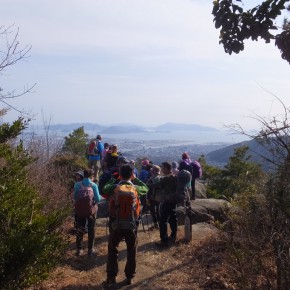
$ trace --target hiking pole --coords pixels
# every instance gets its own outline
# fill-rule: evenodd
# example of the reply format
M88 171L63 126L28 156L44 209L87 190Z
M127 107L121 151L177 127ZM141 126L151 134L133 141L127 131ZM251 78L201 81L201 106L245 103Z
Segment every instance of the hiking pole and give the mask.
M148 213L147 211L146 216L147 229L149 237L150 238L151 238L150 234L149 225Z
M109 222L109 218L110 217L106 216L106 235L108 238L108 234Z
M146 233L146 232L143 219L143 211L141 211L140 218L140 222L141 222L144 233Z

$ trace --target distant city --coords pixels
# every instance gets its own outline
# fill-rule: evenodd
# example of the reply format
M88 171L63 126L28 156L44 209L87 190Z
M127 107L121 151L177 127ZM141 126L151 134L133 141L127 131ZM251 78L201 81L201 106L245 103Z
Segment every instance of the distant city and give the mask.
M130 159L147 158L151 160L156 164L160 164L164 161L179 161L183 152L188 152L192 159L197 159L202 155L207 156L208 153L215 151L245 140L245 136L238 135L234 135L227 131L195 124L184 124L168 123L155 127L147 128L129 124L125 124L110 126L104 126L96 124L86 123L77 123L73 124L65 124L51 125L48 130L60 138L67 136L76 129L83 126L86 133L93 139L97 134L101 134L104 142L111 144L117 144L121 153ZM28 134L36 134L41 135L45 133L45 129L41 126L28 129ZM207 160L208 163L217 166L222 166L226 163L220 160L217 162L214 160Z

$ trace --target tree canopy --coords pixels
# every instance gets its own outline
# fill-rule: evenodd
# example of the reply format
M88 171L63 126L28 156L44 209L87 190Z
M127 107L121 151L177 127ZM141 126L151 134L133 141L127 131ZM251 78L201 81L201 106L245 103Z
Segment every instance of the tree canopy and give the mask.
M241 0L231 1L233 0L215 0L213 3L213 8L212 13L214 16L215 27L220 30L220 42L224 47L225 52L230 54L234 53L238 53L244 50L244 41L247 39L258 40L259 38L264 39L266 43L270 43L272 39L281 52L281 57L290 63L290 27L289 22L286 18L281 25L281 32L278 33L278 28L274 22L282 13L283 11L290 10L289 0L271 0L263 1L260 5L256 6L251 9L244 11ZM276 35L274 31L277 31Z

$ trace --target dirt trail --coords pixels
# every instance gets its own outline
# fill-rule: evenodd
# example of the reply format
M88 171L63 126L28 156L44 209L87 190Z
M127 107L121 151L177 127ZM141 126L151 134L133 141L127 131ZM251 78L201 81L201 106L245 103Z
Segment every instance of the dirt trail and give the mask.
M215 233L215 228L209 225L203 224L193 225L193 241L189 244L183 243L183 227L179 226L176 244L166 249L160 249L155 245L155 241L159 240L159 231L157 230L143 232L142 226L139 227L138 237L137 272L132 285L128 286L123 286L121 281L125 279L124 273L124 269L126 261L126 255L125 242L121 242L119 248L119 273L117 277L117 286L113 289L200 289L205 289L199 287L200 281L192 278L192 274L193 262L191 257L185 257L183 253L188 253L201 244L203 240ZM33 289L60 289L64 290L91 289L105 289L103 283L106 278L107 240L106 219L99 219L96 228L96 244L95 242L96 254L92 257L88 257L86 251L83 256L79 257L75 256L75 238L72 236L66 255L58 267L51 273L50 278ZM86 239L84 245L86 247ZM147 231L147 224L145 228Z

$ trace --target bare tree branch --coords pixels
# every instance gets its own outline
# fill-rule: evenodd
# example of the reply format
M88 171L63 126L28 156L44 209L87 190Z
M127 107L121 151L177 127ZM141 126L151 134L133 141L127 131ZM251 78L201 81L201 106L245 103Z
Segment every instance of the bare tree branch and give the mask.
M6 69L20 61L30 57L29 53L31 49L31 46L26 46L21 48L18 40L19 32L19 27L16 31L13 31L14 25L6 27L4 26L0 26L0 41L4 41L1 45L3 49L0 49L0 77ZM6 91L0 86L0 101L6 106L16 111L22 115L29 115L29 114L12 105L10 102L11 99L17 98L31 92L36 85L35 83L31 86L26 86L23 90L19 92L15 90L11 91Z

